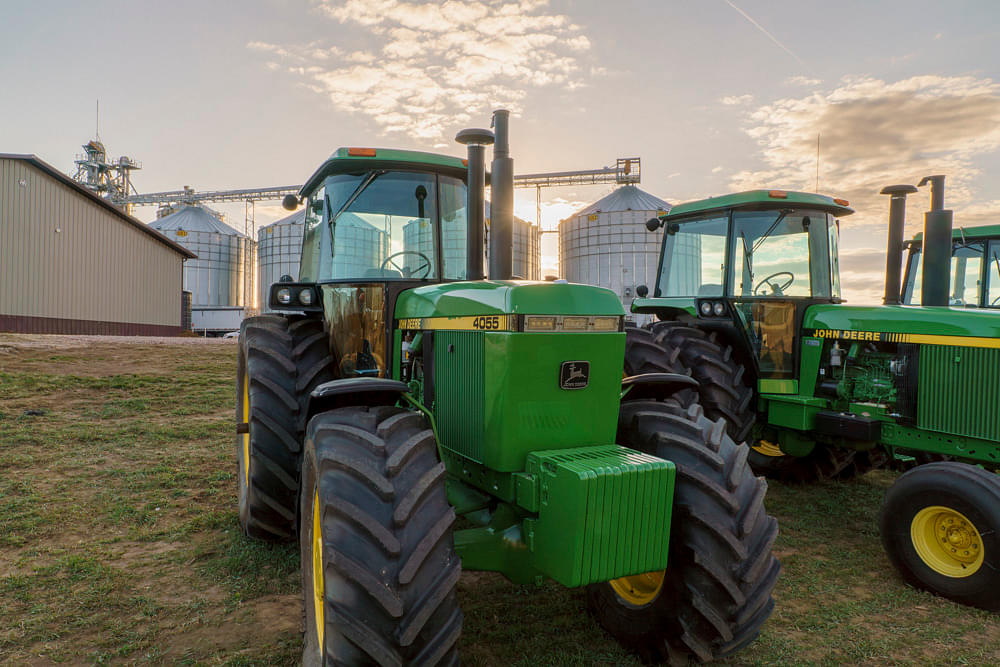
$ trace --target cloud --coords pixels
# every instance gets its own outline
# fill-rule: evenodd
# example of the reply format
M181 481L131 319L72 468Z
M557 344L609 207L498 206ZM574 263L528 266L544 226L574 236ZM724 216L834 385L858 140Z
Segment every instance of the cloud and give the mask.
M732 176L731 187L736 190L764 187L785 187L810 190L815 188L816 142L820 135L820 191L850 199L858 214L849 219L851 227L884 223L889 202L877 194L883 186L896 183L915 183L926 174L947 174L946 204L956 209L972 201L971 181L978 173L974 157L1000 149L1000 86L991 80L968 77L919 76L892 83L869 77L843 79L839 87L799 98L785 98L760 107L748 115L745 130L759 145L765 169L740 171ZM912 198L911 213L920 202L926 208L924 193Z
M822 80L817 78L812 78L804 76L793 76L788 78L785 82L790 85L804 86L809 87L816 86L822 83Z
M711 173L715 174L718 173L722 172L724 169L724 167L720 165L713 168L712 167Z
M580 63L581 56L591 48L590 38L566 16L548 11L548 0L522 0L513 3L500 0L451 0L441 3L423 3L412 0L315 0L318 12L366 37L374 48L348 52L338 47L314 43L299 47L250 41L247 48L270 56L269 67L278 62L311 90L327 96L336 109L368 116L386 133L407 133L422 139L443 139L445 129L501 106L517 111L529 93L526 89L544 87L574 90L584 86L584 74L594 69Z
M723 105L732 106L748 104L752 102L754 98L752 94L746 94L739 96L726 96L721 98L720 101Z

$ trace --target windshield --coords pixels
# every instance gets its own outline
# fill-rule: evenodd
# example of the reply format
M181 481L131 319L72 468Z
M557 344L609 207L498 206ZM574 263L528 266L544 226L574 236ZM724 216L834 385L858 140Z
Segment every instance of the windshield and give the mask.
M304 281L342 280L418 280L461 279L465 274L466 202L466 186L460 179L432 173L383 170L331 175L310 197L307 205L300 279Z
M732 229L729 262L726 258L730 219L727 212L711 214L684 222L667 222L663 260L655 297L713 297L726 295L737 297L840 297L839 267L836 262L837 227L834 218L823 211L795 209L772 210L736 211L732 214ZM731 266L732 270L727 277L726 266Z
M730 287L735 296L752 297L830 297L832 293L832 267L830 259L830 226L835 224L827 214L819 211L792 210L788 211L765 210L761 211L738 211L733 215L734 245L732 258L733 272Z
M949 305L956 306L979 307L982 282L984 257L992 264L993 256L985 257L985 243L981 243L957 244L953 246L950 270ZM922 286L922 253L919 246L912 249L909 257L905 285L903 291L903 303L907 305L920 305ZM993 290L1000 297L998 281L994 278L990 283L991 288L987 294L987 298ZM987 279L996 271L995 267L992 272L987 264Z

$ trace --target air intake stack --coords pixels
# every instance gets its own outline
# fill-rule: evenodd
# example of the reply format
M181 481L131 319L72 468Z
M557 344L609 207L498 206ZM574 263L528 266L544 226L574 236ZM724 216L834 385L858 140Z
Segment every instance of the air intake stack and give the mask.
M494 143L494 135L490 130L474 128L460 131L456 136L456 141L467 146L467 166L468 170L467 203L468 228L467 233L467 261L466 280L481 280L485 277L484 272L485 187L485 147Z
M493 280L510 280L513 274L513 160L509 154L509 110L495 110L493 116L493 126L495 137L491 176L491 212L489 266L489 277Z
M944 175L936 175L923 178L918 185L931 184L931 210L925 213L925 225L922 251L923 255L922 284L921 304L925 306L949 306L950 269L952 248L953 211L944 209Z
M888 230L887 253L885 280L885 291L883 303L887 305L898 305L900 301L901 275L906 199L907 195L918 192L917 188L911 185L894 185L883 188L880 194L891 196Z

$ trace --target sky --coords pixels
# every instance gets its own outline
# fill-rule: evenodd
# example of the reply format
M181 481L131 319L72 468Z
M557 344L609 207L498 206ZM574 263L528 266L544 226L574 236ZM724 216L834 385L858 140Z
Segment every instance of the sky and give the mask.
M853 303L876 303L881 296L888 199L877 194L882 187L940 173L947 175L946 206L955 210L955 225L972 226L1000 220L1000 2L966 1L661 0L603 2L559 0L451 0L442 3L390 0L101 1L79 2L5 3L0 30L0 152L33 153L70 174L82 144L95 136L95 101L100 99L99 133L111 156L128 155L144 164L133 180L139 191L231 189L299 184L339 145L385 146L465 154L453 137L462 128L488 125L492 108L511 108L511 148L516 174L612 166L618 157L642 157L642 189L673 203L750 188L817 189L817 135L819 139L819 192L848 199L858 213L841 221L841 266L845 297ZM543 229L555 229L560 219L609 192L613 186L543 189ZM918 231L930 196L924 191L910 198L907 234ZM517 190L516 211L524 219L535 220L535 191ZM554 272L557 252L554 233L543 241L543 272ZM257 206L258 225L283 216L279 206ZM233 226L243 228L244 206L220 206ZM154 208L139 208L136 215L147 222L156 216Z

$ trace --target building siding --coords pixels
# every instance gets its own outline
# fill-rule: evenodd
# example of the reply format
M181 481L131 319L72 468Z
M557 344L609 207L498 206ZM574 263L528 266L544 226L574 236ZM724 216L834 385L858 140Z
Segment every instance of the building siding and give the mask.
M182 257L178 251L156 240L95 201L22 159L0 159L0 315L9 328L12 317L24 322L47 321L43 330L52 331L52 321L101 323L102 328L115 323L139 325L180 328L181 313ZM68 332L82 325L66 326Z

